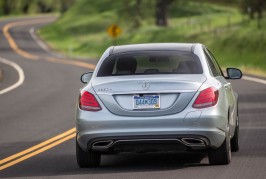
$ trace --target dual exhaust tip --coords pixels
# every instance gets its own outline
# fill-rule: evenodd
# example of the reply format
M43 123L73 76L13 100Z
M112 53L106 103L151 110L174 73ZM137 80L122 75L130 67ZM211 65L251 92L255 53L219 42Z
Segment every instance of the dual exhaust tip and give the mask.
M208 143L206 139L200 138L182 138L180 139L141 139L133 140L135 139L129 140L115 140L117 141L110 140L106 140L94 142L92 145L92 149L107 149L114 145L115 143L122 142L126 142L143 141L174 141L172 140L180 142L187 146L194 147L203 147L208 145Z
M93 142L92 149L100 149L107 148L112 147L110 146L114 143L113 142L112 140L107 140L103 141L98 141L94 143Z
M187 145L188 146L206 146L206 143L203 139L199 138L182 138L181 140L183 144Z

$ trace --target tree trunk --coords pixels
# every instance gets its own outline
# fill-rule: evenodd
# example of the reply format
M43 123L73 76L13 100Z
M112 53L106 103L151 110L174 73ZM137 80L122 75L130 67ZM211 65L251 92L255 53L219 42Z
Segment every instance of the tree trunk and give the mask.
M258 18L261 19L262 19L263 15L263 5L264 5L262 0L260 0L258 3L257 10L258 14Z
M38 5L39 12L44 13L48 13L53 11L53 7L49 5L43 0L38 0L37 6Z
M24 14L28 14L29 9L32 2L31 0L25 0L24 2L23 0L22 11Z
M9 15L11 12L11 4L9 0L3 0L3 14L5 15Z
M168 14L168 9L169 5L174 1L172 0L157 0L155 6L155 16L156 22L155 20L156 25L161 26L168 26L168 22L167 18Z
M75 0L60 0L60 12L63 14L64 13L74 4Z
M258 11L257 19L257 26L259 30L261 27L262 11L262 8L258 8L258 9L257 13Z
M165 1L161 0L157 0L156 5L156 12L155 17L156 15L156 25L161 26L167 26L168 24L167 20L166 7Z
M248 7L248 11L250 19L254 19L254 14L255 12L253 7Z
M136 28L140 27L141 23L141 10L142 0L136 0L135 9L134 24L134 28Z

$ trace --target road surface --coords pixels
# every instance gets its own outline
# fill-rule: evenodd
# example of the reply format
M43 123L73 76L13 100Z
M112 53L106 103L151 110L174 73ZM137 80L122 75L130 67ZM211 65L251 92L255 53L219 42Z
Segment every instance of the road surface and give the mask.
M34 30L54 20L53 17L47 17L25 18L0 21L0 28L3 29L0 34L0 66L5 77L0 84L0 92L21 80L17 87L0 95L0 177L11 177L87 178L183 178L194 178L201 179L213 178L217 179L244 178L266 178L266 81L262 80L246 78L246 80L237 80L231 82L239 95L240 135L240 151L233 154L231 165L221 166L209 166L207 156L203 154L155 154L104 156L100 168L88 169L79 169L76 163L75 152L75 144L74 113L76 100L81 86L80 75L94 67L95 61L71 61L57 54L47 51L42 43L38 41L34 35ZM12 62L23 70L24 80L15 67L8 63L3 63L3 58L7 62Z

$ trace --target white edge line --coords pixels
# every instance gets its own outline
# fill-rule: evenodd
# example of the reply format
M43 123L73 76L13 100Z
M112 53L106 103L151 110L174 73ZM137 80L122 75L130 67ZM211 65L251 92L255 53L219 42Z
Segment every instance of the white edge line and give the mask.
M83 61L87 58L84 57L73 57L62 54L59 52L58 52L51 50L47 44L41 39L39 37L36 33L36 29L35 27L31 27L29 31L30 34L32 38L40 47L51 55L52 55L58 58L73 58Z
M245 76L243 76L242 79L245 80L259 83L264 84L266 85L266 80L261 79L253 77Z
M63 56L56 53L51 52L45 43L44 43L36 36L35 32L35 28L33 27L29 30L30 32L30 34L32 37L36 42L39 46L49 53L58 57L62 57ZM242 79L245 80L259 83L264 84L266 85L266 80L261 79L247 76L243 76Z
M61 55L50 51L50 50L44 42L38 38L35 32L35 28L33 26L32 29L31 27L29 31L30 33L30 34L37 44L42 48L49 53L58 57L64 57ZM266 85L266 80L261 79L247 76L243 76L242 79L245 80L259 83L264 84Z
M12 67L18 72L19 77L18 81L14 84L0 91L0 95L1 95L15 89L16 88L23 84L23 83L25 79L24 71L23 70L20 66L13 62L6 59L0 57L0 63L3 63ZM245 80L254 82L259 83L266 85L266 80L261 79L253 77L245 76L243 76L242 79Z
M18 72L19 77L18 81L14 84L0 91L0 95L1 95L15 89L16 88L23 84L24 80L25 80L25 76L23 70L20 66L13 62L6 59L0 57L0 63L3 63L12 67Z
M50 54L59 58L63 58L64 56L62 55L51 51L47 45L48 44L46 44L41 40L38 38L35 32L35 27L31 27L29 31L30 34L34 41L44 50Z

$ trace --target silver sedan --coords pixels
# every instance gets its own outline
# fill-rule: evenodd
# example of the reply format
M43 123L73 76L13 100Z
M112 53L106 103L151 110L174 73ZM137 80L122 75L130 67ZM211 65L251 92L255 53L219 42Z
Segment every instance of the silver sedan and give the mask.
M105 51L98 63L94 72L90 72L82 75L81 81L86 84L81 90L76 111L76 126L77 130L76 145L76 154L78 165L82 167L98 167L100 163L102 154L112 154L128 152L140 153L151 152L171 152L196 151L208 153L209 163L213 165L220 165L229 164L231 160L231 151L239 151L238 136L239 126L237 94L233 90L231 83L226 79L240 79L242 75L240 70L233 68L227 68L227 76L224 75L213 55L203 44L164 43L159 44L141 44L110 47Z

